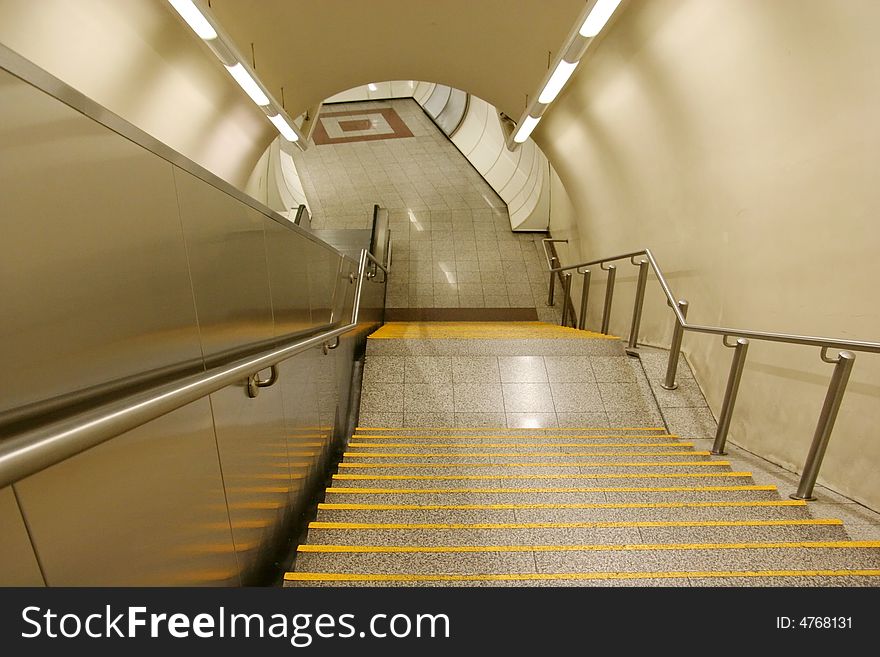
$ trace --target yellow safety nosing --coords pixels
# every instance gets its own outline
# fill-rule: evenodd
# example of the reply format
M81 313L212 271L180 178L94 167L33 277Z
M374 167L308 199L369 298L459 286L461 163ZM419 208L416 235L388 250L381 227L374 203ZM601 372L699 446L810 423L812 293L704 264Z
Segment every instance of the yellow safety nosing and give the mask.
M700 473L604 473L582 474L528 474L506 475L375 475L341 474L333 475L332 479L345 480L496 480L519 479L625 479L678 478L738 477L752 477L751 472L702 472Z
M512 453L474 453L456 454L456 456L473 457L550 457L554 456L567 458L589 456L687 456L708 456L712 453L708 451L682 450L678 451L654 452L629 451L617 452L534 452ZM447 452L436 454L414 453L399 453L367 452L363 453L355 452L344 452L342 457L371 458L389 458L393 457L418 458L448 458L452 455Z
M880 548L880 541L798 541L790 542L714 543L614 544L556 545L506 545L502 546L486 545L451 546L385 546L304 544L299 546L297 551L307 553L477 553L500 552L593 552L636 551L744 550L763 549L873 549Z
M539 493L553 493L636 492L641 493L652 492L737 492L741 491L758 492L776 492L778 488L774 485L763 486L753 485L752 486L658 487L554 487L526 488L399 488L347 487L328 487L325 492L333 494L379 494L384 495L407 494L463 494L486 493L496 494ZM803 500L789 500L793 502L800 502L806 505Z
M478 432L483 431L556 431L562 432L571 431L613 431L617 430L630 431L666 431L665 427L515 427L511 428L507 427L374 427L360 426L355 428L355 431L409 431L417 429L427 430L470 431Z
M536 509L663 509L733 507L802 507L808 504L803 500L760 500L758 501L725 501L679 502L627 503L512 503L490 504L449 504L445 505L427 504L374 504L352 503L318 503L318 509L328 510L491 510Z
M604 447L608 448L631 447L694 447L694 442L666 442L634 443L526 443L520 442L504 443L391 443L349 442L348 448L416 448L420 447L432 449L447 448L511 448L534 447ZM352 453L352 455L361 455L361 453Z
M543 322L450 322L427 321L423 322L388 322L367 337L372 340L383 340L387 339L400 340L467 339L564 339L587 340L619 340L620 337L565 327Z
M287 572L284 577L285 581L317 582L458 582L485 581L569 581L663 579L687 579L803 577L809 578L822 577L880 577L880 569L851 569L847 570L779 570L757 571L688 571L563 573L482 574L470 575L394 574L313 573L309 572Z
M583 434L573 433L545 434L481 433L475 432L471 429L466 430L474 433L439 434L387 433L354 433L352 437L357 438L383 439L394 438L420 438L424 439L449 438L562 438L568 439L575 438L626 438L633 439L637 438L652 439L660 437L678 437L678 434L654 433L642 435L629 433L628 434L610 433L615 431L626 431L626 429L607 429L601 430L609 433L589 433ZM454 431L454 428L433 428L434 431ZM379 431L393 431L393 429L375 429ZM565 431L557 428L552 431ZM533 432L538 429L528 429Z
M503 468L512 467L544 467L549 468L582 467L588 468L597 467L679 467L683 466L702 467L718 467L731 465L726 461L709 461L655 462L583 462L571 463L567 462L557 463L446 463L383 463L379 464L371 463L339 463L338 468L355 469L408 468L418 469L429 468L474 468L497 467Z
M558 522L490 523L370 523L314 521L309 523L309 529L350 530L496 530L521 529L564 529L587 528L660 528L689 527L765 527L788 526L839 526L843 524L840 519L781 519L777 520L726 520L644 521L592 521Z

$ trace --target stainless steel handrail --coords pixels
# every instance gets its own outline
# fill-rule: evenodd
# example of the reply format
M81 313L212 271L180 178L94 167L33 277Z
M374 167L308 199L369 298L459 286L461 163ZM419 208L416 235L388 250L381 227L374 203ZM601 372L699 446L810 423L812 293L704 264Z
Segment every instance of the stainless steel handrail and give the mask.
M795 499L812 500L814 486L855 359L854 351L880 353L880 342L752 330L739 328L687 323L688 302L675 296L653 253L647 248L609 257L563 266L553 266L559 259L549 254L547 243L567 243L568 239L543 239L542 246L551 280L551 293L549 304L553 304L552 293L553 278L557 274L574 270L584 275L584 284L589 285L589 267L597 265L609 272L601 332L607 332L614 281L614 265L605 264L622 260L629 260L640 269L627 352L631 354L637 353L637 343L645 290L646 264L650 265L674 313L675 323L665 377L660 386L669 390L677 388L676 378L682 338L685 331L722 336L725 347L736 347L712 451L715 454L723 454L745 361L749 339L821 347L820 357L823 362L832 363L835 367L802 474L797 493L790 495ZM579 328L583 328L588 293L584 291ZM828 349L841 349L836 358L828 358ZM735 344L728 344L728 338L736 339ZM635 260L643 256L646 260Z
M322 345L357 327L362 293L368 260L387 273L387 269L366 250L362 250L359 261L351 318L347 324L244 358L236 360L200 373L108 403L93 407L81 413L25 431L0 442L0 488L33 474L232 384L241 383L245 385L258 373L310 348ZM260 381L257 388L273 384L276 375L268 381Z
M689 324L677 304L677 300L668 283L652 252L647 248L615 256L583 262L581 263L553 268L547 255L546 246L542 244L548 263L548 272L563 272L623 260L631 260L638 256L646 257L671 306L677 320L684 330L688 331L732 337L743 337L753 339L831 348L845 349L875 353L880 353L880 342L867 341L761 331L731 327L712 326L696 324ZM566 242L569 240L545 240L541 242Z

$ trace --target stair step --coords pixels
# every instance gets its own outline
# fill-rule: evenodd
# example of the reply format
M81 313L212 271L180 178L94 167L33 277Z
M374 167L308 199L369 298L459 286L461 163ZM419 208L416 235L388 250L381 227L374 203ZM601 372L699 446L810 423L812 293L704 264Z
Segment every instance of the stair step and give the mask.
M527 354L535 356L564 356L568 355L625 356L623 344L618 338L589 339L581 337L563 337L538 335L531 338L502 339L458 338L423 339L376 339L372 336L367 340L366 357L380 355L442 355L505 356L511 354Z
M547 441L543 440L504 440L490 439L445 442L437 440L431 441L362 441L350 442L346 448L346 453L357 454L369 454L385 451L396 453L411 451L428 454L433 453L445 454L490 451L514 452L519 450L540 451L554 451L568 453L582 451L593 451L660 448L665 449L681 449L693 447L695 443L675 439L633 440L620 439L568 440Z
M618 340L613 336L565 327L545 322L533 321L483 322L418 321L414 322L388 322L368 336L371 340L389 340L474 339L538 339L546 337L561 339L588 340Z
M443 546L437 547L401 546L304 545L299 547L294 570L304 572L345 572L352 573L476 575L480 574L577 573L604 572L624 573L705 570L696 564L711 564L710 570L722 571L837 570L880 570L880 542L829 541L813 542L761 542L707 543L543 545L471 546Z
M531 474L527 472L507 470L501 475L482 472L478 474L467 474L459 472L440 474L428 474L421 471L417 474L390 474L376 471L356 473L349 471L331 476L334 484L351 485L390 488L447 488L451 487L488 488L506 487L513 488L544 488L564 486L575 487L592 487L609 486L623 482L646 486L652 484L672 486L720 485L737 481L751 483L751 472L715 472L705 468L699 468L693 472L682 471L682 467L673 471L614 473L607 473L592 471L588 474L573 472L561 474L555 470L550 474Z
M699 571L695 570L675 571L556 573L450 575L409 575L361 574L326 572L292 572L285 575L285 587L345 586L435 586L439 587L454 586L460 587L489 586L534 586L539 587L562 586L667 586L671 587L702 586L756 586L847 587L880 585L880 569L845 569L837 570L821 569L809 570L801 568L788 570Z
M536 503L577 504L724 501L779 501L779 496L775 486L736 485L736 480L724 482L732 485L718 485L720 480L713 480L704 485L695 485L692 480L676 486L662 480L658 482L636 482L642 485L620 486L621 481L612 481L596 486L589 486L580 482L556 481L553 485L544 487L525 486L511 487L508 481L499 486L487 486L469 487L465 484L445 487L425 486L420 488L406 486L392 487L373 485L356 486L361 482L338 481L326 490L325 501L329 503L372 503L381 502L403 504L508 504ZM663 484L652 487L651 483Z
M601 503L531 503L527 502L451 504L384 504L327 502L319 504L316 520L322 522L410 523L417 522L442 523L459 523L480 521L495 522L576 522L632 520L637 521L666 521L680 519L683 515L696 520L802 519L810 518L806 503L789 500L768 500L770 501L732 502L631 503L627 504Z
M849 540L839 520L790 519L762 520L593 521L589 522L517 522L512 516L509 522L485 522L472 518L471 522L455 524L431 523L310 523L308 532L309 544L367 546L492 546L614 544L718 543L757 541L785 542Z
M729 461L709 461L706 457L679 457L671 459L652 461L646 458L603 459L595 462L585 458L577 459L570 458L553 460L546 458L524 461L497 463L490 462L480 463L475 459L466 461L428 462L355 463L343 462L338 465L339 475L367 475L373 477L408 476L463 476L520 477L529 476L558 477L562 473L575 473L587 476L601 474L647 474L668 472L672 469L681 473L708 473L729 468Z
M635 461L642 463L654 463L692 461L707 461L712 458L709 451L677 450L659 450L655 448L643 451L628 449L617 451L579 452L516 452L509 454L497 451L486 451L456 454L446 453L442 454L406 452L400 453L379 452L374 454L346 452L340 465L341 471L361 465L387 466L398 465L412 465L420 467L451 467L459 465L504 465L514 467L526 467L533 463L542 467L552 466L571 467L583 464L587 465Z
M419 437L431 439L444 438L501 436L506 438L514 436L535 438L584 437L599 437L603 435L622 436L636 436L653 437L659 435L670 436L663 427L583 427L561 428L517 428L495 427L358 427L355 432L353 438L397 437Z

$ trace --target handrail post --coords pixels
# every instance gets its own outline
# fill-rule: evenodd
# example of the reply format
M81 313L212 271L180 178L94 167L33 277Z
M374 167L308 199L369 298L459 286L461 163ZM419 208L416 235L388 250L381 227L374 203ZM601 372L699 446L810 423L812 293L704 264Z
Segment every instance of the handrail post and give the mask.
M838 356L810 449L805 464L797 492L789 496L793 499L811 501L816 499L812 494L825 453L855 360L855 355L848 351L841 351Z
M581 299L580 314L578 322L578 329L584 330L585 326L589 295L589 290L591 274L590 269L583 271L583 279L582 283L583 285Z
M563 293L564 295L561 320L561 326L567 326L567 319L571 304L570 294L572 281L572 274L567 272L563 274Z
M637 354L637 344L644 300L648 271L648 260L640 260L638 264L639 268L638 278L630 332L628 344L626 350L629 355L633 355Z
M610 320L614 288L616 276L616 265L609 265L607 268L601 265L600 267L607 270L608 272L601 330L601 334L607 334L609 329Z
M551 269L550 274L549 287L549 291L547 305L552 307L554 304L555 284L555 280L556 272L552 270L554 270L558 263L558 258L555 256L551 256L550 261Z
M670 351L665 379L661 387L667 390L673 390L677 389L678 385L676 378L682 340L684 329L682 325L676 317ZM677 302L678 307L683 316L687 317L688 302L682 299Z
M734 345L728 345L725 338L724 345L735 349L727 384L714 442L711 452L714 455L726 455L725 447L734 408L750 342L744 338L739 338Z

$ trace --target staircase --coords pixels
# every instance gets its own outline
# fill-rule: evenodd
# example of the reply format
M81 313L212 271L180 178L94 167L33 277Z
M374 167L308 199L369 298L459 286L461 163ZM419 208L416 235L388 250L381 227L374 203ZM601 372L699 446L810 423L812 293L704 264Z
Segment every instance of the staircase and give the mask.
M728 462L668 433L639 380L638 360L627 357L617 338L540 323L389 323L368 339L360 425L351 440L284 583L288 586L345 585L517 585L660 585L794 585L880 585L880 542L850 540L840 519L813 517L806 502L782 498L774 486L755 485L749 472L733 471ZM583 417L605 420L594 426L563 426ZM572 412L573 403L582 403L582 413Z

